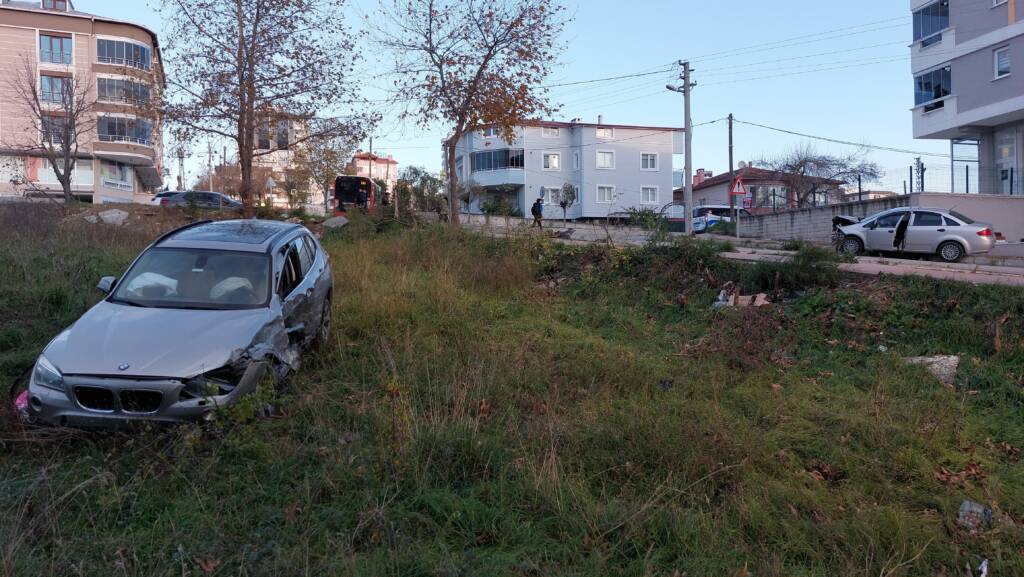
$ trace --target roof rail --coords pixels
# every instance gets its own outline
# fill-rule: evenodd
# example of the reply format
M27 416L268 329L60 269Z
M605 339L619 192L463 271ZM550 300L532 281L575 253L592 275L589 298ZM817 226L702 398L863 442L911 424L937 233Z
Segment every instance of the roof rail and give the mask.
M280 237L285 236L295 231L304 228L301 224L292 223L291 227L286 227L271 236L267 241L267 252L268 254L272 253L274 246Z
M209 218L205 220L201 220L190 223L165 233L154 240L151 246L155 246L172 236L180 232L202 225L203 225L215 222Z

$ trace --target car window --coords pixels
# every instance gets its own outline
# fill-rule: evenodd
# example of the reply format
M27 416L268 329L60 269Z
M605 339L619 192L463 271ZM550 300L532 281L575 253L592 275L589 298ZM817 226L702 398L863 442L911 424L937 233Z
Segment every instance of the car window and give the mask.
M303 235L302 238L309 256L311 262L315 262L317 254L317 248L316 244L313 240L309 235Z
M950 211L949 214L955 218L968 225L976 223L974 220L962 214L955 211Z
M936 227L943 225L942 216L936 213L928 212L915 212L913 224L914 227Z
M905 212L898 212L882 216L877 219L877 227L886 228L896 227L901 219L908 213Z
M304 242L303 237L300 237L291 242L293 249L297 252L300 264L301 278L305 278L312 266L312 262L313 260Z
M960 224L960 223L948 217L943 217L944 222L945 226L950 227L962 226Z
M269 258L264 254L244 253L195 249L154 248L145 252L132 267L111 297L111 301L138 306L159 308L233 309L265 306L269 296Z
M301 262L299 258L298 253L294 245L289 245L288 251L285 258L278 289L278 293L283 299L291 294L301 282L303 277L301 270Z

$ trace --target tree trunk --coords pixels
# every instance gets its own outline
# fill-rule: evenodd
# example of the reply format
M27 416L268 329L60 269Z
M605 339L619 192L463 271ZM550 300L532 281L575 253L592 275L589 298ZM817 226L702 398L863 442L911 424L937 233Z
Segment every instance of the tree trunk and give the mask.
M460 226L458 193L459 195L458 178L456 171L456 147L462 135L460 131L455 131L447 143L447 153L446 157L447 163L447 172L449 196L449 223L456 228Z

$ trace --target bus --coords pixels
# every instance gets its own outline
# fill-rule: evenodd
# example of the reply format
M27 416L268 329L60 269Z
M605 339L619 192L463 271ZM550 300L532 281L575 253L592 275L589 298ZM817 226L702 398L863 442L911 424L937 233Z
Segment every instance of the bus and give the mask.
M334 187L333 204L334 215L344 215L349 210L363 203L363 207L367 209L374 207L379 200L378 187L371 179L364 177L343 175L336 178Z

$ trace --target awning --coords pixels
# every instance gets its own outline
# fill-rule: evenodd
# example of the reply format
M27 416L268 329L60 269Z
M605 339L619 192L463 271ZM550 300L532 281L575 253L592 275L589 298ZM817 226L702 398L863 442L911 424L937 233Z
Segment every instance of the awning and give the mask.
M136 168L136 171L143 186L148 189L155 190L159 189L163 184L163 178L159 170L154 166L141 166Z

